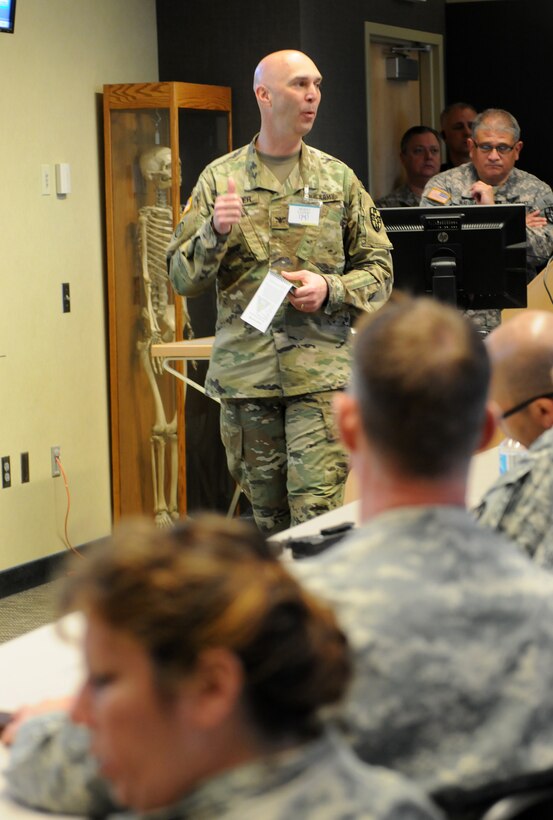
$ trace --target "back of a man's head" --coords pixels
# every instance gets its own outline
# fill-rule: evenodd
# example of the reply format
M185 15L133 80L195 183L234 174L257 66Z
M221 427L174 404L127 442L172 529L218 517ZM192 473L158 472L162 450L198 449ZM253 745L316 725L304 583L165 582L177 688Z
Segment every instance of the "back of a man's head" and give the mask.
M475 326L455 309L430 298L401 298L390 301L358 329L355 346L352 389L358 401L365 435L373 447L405 474L435 478L453 473L466 464L480 440L484 420L490 370L488 357L482 339Z
M487 337L486 344L492 364L492 376L490 396L497 404L501 413L507 413L507 418L502 420L502 428L507 435L520 441L526 446L530 446L544 431L552 426L553 408L552 402L553 390L552 372L553 368L553 314L548 311L528 309L520 312L497 328Z

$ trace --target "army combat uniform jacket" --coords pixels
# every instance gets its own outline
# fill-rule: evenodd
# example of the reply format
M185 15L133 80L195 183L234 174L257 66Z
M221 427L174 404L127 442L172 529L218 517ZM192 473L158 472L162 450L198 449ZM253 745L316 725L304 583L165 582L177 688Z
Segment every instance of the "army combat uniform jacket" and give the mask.
M485 494L480 503L473 512L480 523L504 533L519 544L539 564L549 569L553 569L553 427L538 437L526 452L522 451L514 466L498 478Z
M485 802L527 785L553 782L553 577L530 561L517 546L499 534L477 524L466 510L451 506L403 507L380 513L346 539L315 558L292 563L291 567L309 589L332 604L354 649L356 676L346 706L353 743L363 760L398 770L417 782L447 810Z
M553 251L553 191L550 186L535 176L515 167L511 172L506 182L494 189L494 204L525 204L528 212L537 210L549 220L544 228L526 228L527 244L527 267L531 278L545 266ZM470 192L471 186L479 180L474 164L470 162L436 175L426 185L421 200L421 206L452 205L474 205L475 201Z
M378 208L397 207L414 207L419 206L419 199L412 191L406 183L396 188L388 194L375 201Z
M351 324L361 312L378 309L389 296L392 285L391 247L375 205L351 169L338 160L303 143L299 162L282 186L257 155L254 142L214 161L202 172L168 249L170 278L177 293L193 296L215 283L217 288L217 318L215 342L206 382L206 391L211 397L229 399L293 396L343 388L350 375ZM306 269L323 275L328 285L328 300L316 313L302 314L285 299L265 334L245 323L240 317L270 268L290 270ZM239 224L233 226L229 235L216 235L211 219L216 196L227 192L228 178L232 176L243 201L244 214ZM287 212L291 203L301 203L305 194L322 203L319 225L290 225Z
M290 820L297 818L304 820L440 820L440 813L416 786L394 772L362 764L339 737L330 732L317 740L292 750L241 766L211 777L176 804L146 816L160 820ZM6 775L10 794L25 804L55 812L138 820L138 814L119 814L110 798L106 782L94 776L95 766L90 750L90 738L86 729L71 723L65 714L52 713L32 719L20 729L12 750L10 766Z

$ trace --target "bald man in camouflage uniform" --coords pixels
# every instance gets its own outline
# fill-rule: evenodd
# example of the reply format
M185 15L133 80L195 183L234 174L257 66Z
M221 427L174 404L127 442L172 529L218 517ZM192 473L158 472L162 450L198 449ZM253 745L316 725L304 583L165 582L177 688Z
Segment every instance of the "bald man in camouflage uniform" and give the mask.
M440 173L428 182L422 194L420 206L518 204L526 204L527 267L528 279L532 279L546 264L553 252L553 191L550 186L533 175L514 167L523 146L520 136L520 127L516 119L508 112L501 109L487 109L476 116L472 126L472 138L468 139L471 161L460 166ZM495 310L469 312L483 329L489 331L500 323L500 310Z
M540 565L553 570L553 314L547 311L526 310L521 312L491 333L486 341L492 364L492 379L490 395L500 409L500 425L506 436L521 442L525 448L512 466L493 483L473 512L481 523L506 534L515 541Z
M529 560L515 544L476 523L465 508L466 479L472 452L493 434L493 411L486 407L490 369L485 347L476 327L457 311L430 298L389 303L360 329L356 337L351 391L341 394L336 401L339 427L348 446L361 492L361 528L317 557L291 564L305 585L332 604L355 650L356 676L346 708L351 739L362 759L398 770L416 781L454 817L480 809L489 801L526 786L553 783L553 577Z
M261 131L250 144L212 163L202 172L169 247L170 277L176 291L190 297L216 284L218 309L214 348L206 381L207 395L221 400L221 431L230 471L252 503L256 523L264 532L273 533L341 504L347 471L347 457L336 435L332 413L332 396L349 382L351 326L359 314L379 308L390 294L392 283L391 248L376 208L353 171L340 161L305 144L301 138L311 131L319 103L321 75L312 61L299 51L281 51L267 56L255 70L254 88L261 115ZM240 319L270 268L278 271L296 287L280 307L265 334ZM295 224L289 206L303 202L315 206L317 224Z

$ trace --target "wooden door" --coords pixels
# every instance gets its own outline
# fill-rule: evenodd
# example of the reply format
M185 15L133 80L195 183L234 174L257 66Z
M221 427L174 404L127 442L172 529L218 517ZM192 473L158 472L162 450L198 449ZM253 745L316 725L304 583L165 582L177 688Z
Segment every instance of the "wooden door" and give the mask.
M371 23L365 23L366 57L369 175L369 189L374 199L386 194L401 181L401 165L399 159L399 145L402 134L411 126L422 124L439 129L439 119L443 104L443 39L441 35ZM386 79L386 59L399 52L404 56L416 62L418 67L418 80Z

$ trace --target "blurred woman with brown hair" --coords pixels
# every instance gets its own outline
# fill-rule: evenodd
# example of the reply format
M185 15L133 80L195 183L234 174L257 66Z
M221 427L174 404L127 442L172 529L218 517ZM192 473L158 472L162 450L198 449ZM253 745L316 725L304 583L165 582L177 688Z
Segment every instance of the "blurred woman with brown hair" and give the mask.
M159 530L148 522L135 522L119 528L110 542L77 567L65 584L63 610L81 609L87 619L84 646L88 675L71 709L72 721L87 725L100 774L110 782L117 802L140 813L156 811L156 818L324 818L429 818L437 816L419 792L395 774L361 764L320 716L321 709L339 702L350 678L351 664L347 642L330 609L302 589L249 526L214 516L202 516L170 530ZM29 756L27 774L34 768L34 779L48 777L47 756Z

